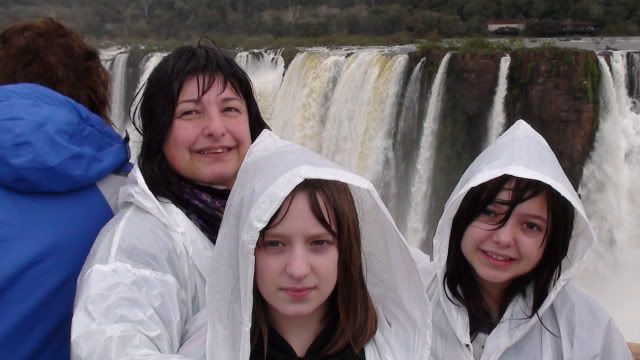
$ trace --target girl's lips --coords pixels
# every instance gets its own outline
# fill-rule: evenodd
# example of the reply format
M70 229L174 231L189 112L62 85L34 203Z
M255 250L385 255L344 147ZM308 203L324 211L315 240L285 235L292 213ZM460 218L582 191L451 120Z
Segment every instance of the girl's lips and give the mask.
M313 288L311 287L290 287L288 288L282 288L282 289L287 295L289 297L294 300L301 300L305 298L306 298Z
M508 256L482 250L481 251L487 261L490 263L496 266L506 266L513 262L515 260L514 259Z

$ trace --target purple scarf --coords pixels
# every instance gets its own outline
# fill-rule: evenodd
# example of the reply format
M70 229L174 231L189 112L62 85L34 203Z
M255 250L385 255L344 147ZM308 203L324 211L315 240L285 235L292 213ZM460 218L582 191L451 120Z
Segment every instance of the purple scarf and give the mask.
M181 181L173 186L172 192L176 195L175 205L183 211L186 215L208 238L215 246L218 233L228 197L231 191L227 189L218 189L198 184Z

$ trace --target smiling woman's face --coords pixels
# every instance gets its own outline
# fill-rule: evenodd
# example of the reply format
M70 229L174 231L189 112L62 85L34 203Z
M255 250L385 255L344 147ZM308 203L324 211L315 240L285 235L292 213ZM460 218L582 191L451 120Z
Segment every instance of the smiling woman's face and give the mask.
M509 180L493 201L467 228L462 238L461 247L462 253L474 270L477 278L482 288L494 292L501 293L511 282L515 278L525 274L534 269L541 259L546 246L545 235L548 224L547 217L547 206L545 192L517 205L503 226L498 227L509 208L506 204L512 197L513 180Z
M236 93L230 85L223 89L221 79L216 79L210 89L198 100L198 86L207 80L203 76L192 76L186 80L179 95L173 121L167 138L163 147L163 152L170 166L181 176L200 184L223 186L229 188L233 185L237 173L251 143L248 114L245 101Z

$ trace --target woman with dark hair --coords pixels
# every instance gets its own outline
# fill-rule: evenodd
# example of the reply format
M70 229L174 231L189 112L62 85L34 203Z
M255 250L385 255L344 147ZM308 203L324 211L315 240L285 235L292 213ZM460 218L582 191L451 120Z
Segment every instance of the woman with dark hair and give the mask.
M266 131L253 144L241 168L231 194L211 264L216 276L208 288L208 324L202 324L199 332L189 333L180 353L203 359L205 347L207 359L365 359L428 359L430 333L430 311L418 270L408 248L375 190L370 182L341 168L307 149L283 140Z
M590 297L570 282L596 240L578 196L546 141L526 123L520 119L470 165L447 202L434 239L434 262L420 266L427 284L427 293L433 307L433 333L431 359L629 359L630 354L622 336L606 311Z
M120 191L118 215L102 229L79 277L72 331L72 357L80 359L108 359L162 356L173 359L177 353L192 322L204 316L205 290L217 275L210 270L212 255L227 198L239 168L250 145L262 130L268 128L260 115L248 76L233 60L216 47L200 45L180 47L164 57L151 74L143 91L139 110L142 145L137 165L129 176L129 183Z
M98 232L114 215L118 190L125 183L128 166L128 146L111 126L107 116L109 109L109 75L102 65L97 50L83 41L79 34L52 18L10 25L0 33L0 317L0 359L68 359L70 352L69 342L73 303L78 275Z

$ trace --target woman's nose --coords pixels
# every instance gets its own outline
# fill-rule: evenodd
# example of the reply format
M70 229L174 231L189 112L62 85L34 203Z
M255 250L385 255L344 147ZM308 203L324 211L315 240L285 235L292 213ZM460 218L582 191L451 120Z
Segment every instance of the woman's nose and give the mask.
M223 120L219 114L212 113L210 112L206 112L203 117L204 123L204 132L205 136L216 137L221 137L225 135L226 131Z

